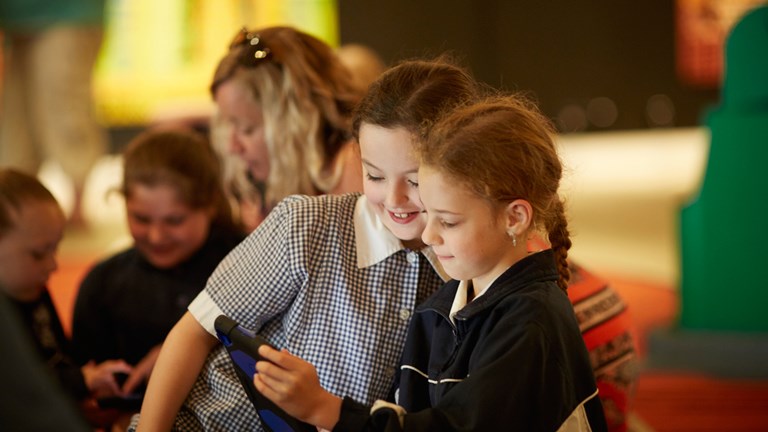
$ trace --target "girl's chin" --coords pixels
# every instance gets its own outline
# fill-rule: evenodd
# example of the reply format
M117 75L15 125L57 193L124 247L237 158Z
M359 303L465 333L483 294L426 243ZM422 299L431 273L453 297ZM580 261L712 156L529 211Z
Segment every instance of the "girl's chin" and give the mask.
M391 228L390 231L401 241L403 245L413 250L417 250L423 248L425 245L421 237L421 233L424 227L404 227L399 225Z
M160 252L152 250L143 250L142 253L144 257L149 263L155 267L163 269L173 267L181 261L179 258L178 253L174 251L166 251Z
M400 224L390 221L390 223L385 225L393 234L403 241L417 240L421 241L421 233L424 227L422 226L416 226L416 224L412 222L408 224Z
M31 287L20 292L13 293L12 292L10 296L15 299L22 302L31 302L39 300L41 296L46 288L46 285L41 285L39 286Z
M155 257L148 260L152 265L160 269L167 269L172 268L179 264L181 260L174 258Z

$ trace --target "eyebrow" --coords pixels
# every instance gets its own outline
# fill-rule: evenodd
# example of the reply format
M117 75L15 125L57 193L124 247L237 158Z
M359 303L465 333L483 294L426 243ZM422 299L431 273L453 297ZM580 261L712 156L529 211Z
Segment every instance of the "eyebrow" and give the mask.
M442 215L460 215L460 213L458 213L451 211L443 209L432 209L427 211Z
M369 161L365 159L362 159L362 163L365 165L377 170L382 171L382 169L377 166ZM405 174L409 174L418 173L418 166L409 171L406 171Z

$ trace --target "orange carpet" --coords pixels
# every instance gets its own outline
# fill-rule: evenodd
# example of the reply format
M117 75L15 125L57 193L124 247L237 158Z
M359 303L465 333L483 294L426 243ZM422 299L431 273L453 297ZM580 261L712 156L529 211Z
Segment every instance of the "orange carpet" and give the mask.
M658 432L749 432L768 431L768 381L750 381L718 379L713 377L664 372L649 372L641 374L638 386L634 411L639 418Z
M640 373L633 413L649 430L659 432L713 432L717 431L740 432L768 431L768 381L727 379L677 371L644 370ZM640 282L624 280L619 277L608 277L628 304L636 327L637 340L641 358L647 358L647 336L653 328L674 326L678 311L678 294L673 288L644 284Z
M59 313L62 325L66 334L70 337L73 311L78 288L84 276L95 261L95 257L85 256L68 256L59 258L59 268L52 276L49 282L49 288L52 299Z
M730 380L677 372L673 373L662 371L641 371L633 412L639 422L630 429L639 432L688 432L729 431L733 432L768 431L768 381L750 381ZM677 292L672 288L623 279L619 276L601 275L607 278L627 303L635 326L639 352L642 359L647 353L646 335L654 328L674 325L678 305ZM51 279L50 286L51 294L62 318L62 322L68 335L71 330L71 318L78 285L96 258L86 255L70 255L60 258L60 267Z

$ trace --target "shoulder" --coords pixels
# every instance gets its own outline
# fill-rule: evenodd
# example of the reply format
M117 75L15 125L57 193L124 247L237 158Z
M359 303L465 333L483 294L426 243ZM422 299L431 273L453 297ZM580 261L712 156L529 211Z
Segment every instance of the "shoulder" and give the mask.
M324 248L339 244L338 238L354 238L354 210L358 197L357 193L344 195L321 195L317 196L291 195L280 201L261 224L237 246L225 261L239 261L242 255L253 256L261 256L263 250L271 250L272 259L279 255L305 256L306 255L293 253L300 250L311 250L315 254L320 254Z
M128 278L131 279L142 273L140 264L141 260L138 253L134 248L130 248L104 259L96 264L88 271L80 284L77 296L78 302L82 302L89 298L93 298L103 296L108 290L110 291L115 288Z
M314 196L300 195L291 195L282 200L272 211L267 219L272 219L272 223L300 224L304 227L315 226L320 226L324 227L347 223L352 224L355 207L359 197L359 192L340 195L334 195L330 194Z
M560 327L564 318L569 321L573 314L572 305L565 294L556 283L549 281L540 281L529 285L525 289L516 291L504 297L497 305L492 312L500 320L509 321L509 324L527 326L533 325L545 328Z
M245 233L233 226L229 226L211 225L211 232L207 244L216 246L216 248L225 250L234 248L234 247L245 239L247 235Z
M131 268L137 265L140 259L138 252L135 248L132 247L123 251L122 251L103 259L95 264L88 272L87 276L104 274Z
M335 212L344 211L350 208L354 209L356 203L361 194L356 192L338 195L336 194L326 194L313 196L305 195L291 195L285 198L276 206L275 210L282 208L286 211L313 212L323 213L337 211Z

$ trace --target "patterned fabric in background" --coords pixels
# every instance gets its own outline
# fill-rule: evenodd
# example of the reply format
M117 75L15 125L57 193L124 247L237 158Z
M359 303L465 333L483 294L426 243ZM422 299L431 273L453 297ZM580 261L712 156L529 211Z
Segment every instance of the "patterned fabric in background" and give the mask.
M579 266L571 262L571 277L567 293L574 306L574 310L586 345L588 349L607 423L610 431L626 431L628 416L635 391L639 364L637 354L631 319L626 305L619 295L608 283Z

